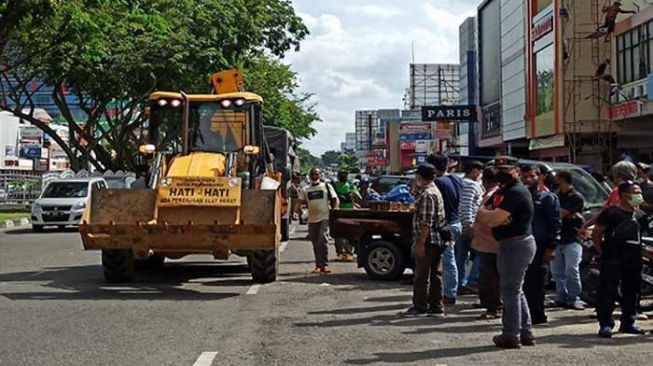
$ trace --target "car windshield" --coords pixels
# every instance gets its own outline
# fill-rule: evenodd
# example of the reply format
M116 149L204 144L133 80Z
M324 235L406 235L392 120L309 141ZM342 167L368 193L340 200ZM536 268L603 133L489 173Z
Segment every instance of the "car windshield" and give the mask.
M571 169L568 171L572 174L573 185L576 190L584 197L586 208L597 207L601 207L608 198L608 194L602 186L590 175L584 171L576 169Z
M42 198L82 198L87 196L88 190L88 182L54 182L49 184L46 188L43 193Z
M216 102L195 102L190 104L190 141L191 151L222 152L237 152L243 147L244 143L243 139L246 138L247 112L221 108L220 104Z

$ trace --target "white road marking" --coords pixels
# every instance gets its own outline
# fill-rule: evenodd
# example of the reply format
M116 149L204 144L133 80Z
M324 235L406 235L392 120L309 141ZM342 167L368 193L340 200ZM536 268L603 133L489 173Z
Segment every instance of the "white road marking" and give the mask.
M279 249L281 253L282 252L286 249L286 248L288 244L287 240L286 242L282 242Z
M198 358L193 365L194 366L208 366L212 365L213 361L217 355L219 353L217 352L203 352Z
M251 286L246 293L248 295L253 295L257 294L258 290L259 290L261 285L257 284Z

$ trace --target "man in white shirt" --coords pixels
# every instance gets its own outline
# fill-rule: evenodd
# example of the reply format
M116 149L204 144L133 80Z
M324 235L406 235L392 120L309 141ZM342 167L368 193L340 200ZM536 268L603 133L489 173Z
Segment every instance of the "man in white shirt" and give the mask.
M474 258L473 264L468 277L466 271L466 265L471 253L472 227L484 193L483 188L479 180L482 174L484 166L481 162L476 161L472 161L465 164L465 175L462 183L462 187L459 204L459 214L462 227L462 234L458 239L455 246L456 265L458 269L458 293L469 293L469 288L473 288L477 287L479 262L479 258Z
M329 214L330 208L335 209L339 208L339 203L336 192L330 184L321 181L321 171L317 168L313 168L309 173L310 184L298 193L300 200L306 202L309 214L308 223L309 236L312 243L315 257L316 266L312 273L330 273L331 271L328 266L328 239L327 234L329 226ZM297 205L294 210L297 212L301 206Z

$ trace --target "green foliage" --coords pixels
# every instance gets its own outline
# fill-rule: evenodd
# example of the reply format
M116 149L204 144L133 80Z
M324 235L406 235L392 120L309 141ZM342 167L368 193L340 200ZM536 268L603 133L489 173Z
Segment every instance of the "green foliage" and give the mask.
M308 150L302 148L298 148L297 153L299 157L301 165L301 171L306 174L313 168L321 166L322 161L321 163L320 159L310 154Z
M315 105L310 101L311 95L307 94L299 96L294 95L297 85L297 75L287 66L277 60L260 57L244 64L243 69L249 90L262 96L264 100L263 116L265 124L286 128L297 138L302 139L315 135L316 131L311 125L320 120L315 110Z
M148 118L144 113L148 95L155 90L181 90L189 92L210 92L209 76L213 72L239 65L243 67L249 86L265 98L264 119L266 123L287 128L297 137L310 137L316 132L310 125L319 119L308 95L294 96L297 82L295 73L278 60L287 52L297 48L308 31L288 0L114 0L18 1L0 0L0 21L11 17L12 23L0 23L0 63L7 65L7 75L18 79L19 83L9 90L2 90L2 96L15 101L26 101L11 108L6 105L0 107L28 120L52 135L47 126L31 119L31 113L22 113L23 107L34 110L31 89L26 87L33 78L57 87L53 95L69 127L71 136L70 146L63 146L75 166L83 166L88 160L99 168L110 163L109 147L119 152L113 167L133 168L136 148L136 133ZM79 96L79 105L86 113L85 121L77 121L70 111L70 99L65 97L68 92ZM18 4L31 4L36 10ZM80 144L82 138L89 144Z
M332 164L339 164L341 156L340 152L334 151L326 151L321 157L322 161L325 166L328 166Z
M339 165L338 170L345 170L351 173L360 173L358 158L354 155L350 155L344 154L339 157L338 163Z

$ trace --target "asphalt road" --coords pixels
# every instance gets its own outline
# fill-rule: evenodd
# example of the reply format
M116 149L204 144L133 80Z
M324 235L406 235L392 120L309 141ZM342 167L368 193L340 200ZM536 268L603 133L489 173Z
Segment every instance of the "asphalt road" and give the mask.
M135 281L128 285L114 286L103 283L99 252L84 252L75 231L32 234L28 229L0 232L0 365L196 365L442 365L649 365L653 357L652 336L617 335L611 341L597 338L595 320L590 318L591 311L577 312L554 310L549 312L551 324L537 327L538 346L519 350L499 350L491 345L491 336L499 331L499 321L475 321L480 311L472 307L474 296L463 297L461 303L449 309L449 316L443 319L402 319L395 314L409 306L412 288L394 283L374 282L352 264L333 264L334 273L330 275L309 274L313 267L311 245L303 240L292 240L283 248L280 280L272 284L260 286L252 285L242 260L235 258L227 263L216 263L209 257L198 256L167 262L164 270L154 273L139 273ZM296 237L305 237L304 227L297 229ZM643 327L652 328L653 322L642 322Z

